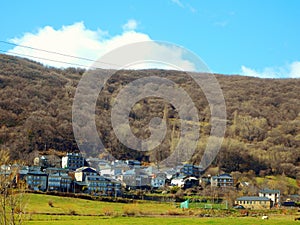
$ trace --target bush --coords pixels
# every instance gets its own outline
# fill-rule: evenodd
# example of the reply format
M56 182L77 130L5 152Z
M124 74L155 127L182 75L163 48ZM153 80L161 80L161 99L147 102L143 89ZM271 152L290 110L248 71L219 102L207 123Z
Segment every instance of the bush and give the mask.
M176 186L174 186L170 188L170 193L173 194L177 193L180 189L180 187Z
M52 200L48 201L48 205L51 207L54 207L54 205L52 201L50 201Z
M70 209L69 214L72 215L78 215L75 210Z
M136 207L133 205L126 205L123 209L123 213L128 216L133 216L137 215L138 211Z
M167 215L175 216L180 215L182 215L184 213L177 210L168 210L167 213Z
M111 207L107 206L103 208L102 211L105 216L112 216L114 213L114 209Z

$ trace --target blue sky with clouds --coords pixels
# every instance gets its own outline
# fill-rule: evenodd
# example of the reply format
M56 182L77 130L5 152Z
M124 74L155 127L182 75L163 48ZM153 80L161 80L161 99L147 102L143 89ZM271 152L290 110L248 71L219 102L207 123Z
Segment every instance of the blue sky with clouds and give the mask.
M194 0L157 0L149 1L137 0L119 1L115 0L105 1L67 1L35 1L18 1L14 0L1 2L0 29L0 41L11 41L18 44L95 59L109 49L134 41L155 40L171 42L193 51L206 63L212 72L227 74L239 74L262 77L275 78L300 77L300 46L299 42L300 32L300 16L299 12L300 1L294 0L263 0L214 0L210 1ZM40 53L35 52L22 48L0 43L0 50L31 55L36 54L44 56Z

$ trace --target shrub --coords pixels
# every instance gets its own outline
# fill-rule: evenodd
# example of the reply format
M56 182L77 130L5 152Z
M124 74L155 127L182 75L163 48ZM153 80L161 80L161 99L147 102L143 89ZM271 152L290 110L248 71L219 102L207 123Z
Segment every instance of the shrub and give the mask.
M51 207L54 207L54 205L52 201L50 201L52 200L48 201L48 205Z
M171 210L173 209L167 211L167 215L171 215L174 216L178 215L182 215L183 213L177 210Z
M174 186L170 188L170 193L173 194L177 193L180 189L180 187L176 186Z
M112 216L114 213L114 209L112 207L108 206L104 207L103 207L102 211L105 216Z
M133 216L137 215L138 211L136 207L133 205L126 205L125 207L124 205L123 212L124 214L128 216Z
M69 214L72 215L78 215L75 210L70 209Z

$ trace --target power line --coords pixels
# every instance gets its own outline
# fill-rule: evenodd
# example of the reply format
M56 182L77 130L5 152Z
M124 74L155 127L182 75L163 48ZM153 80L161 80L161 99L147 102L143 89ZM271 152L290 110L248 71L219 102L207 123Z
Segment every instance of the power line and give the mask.
M68 64L70 65L82 67L88 68L99 69L103 69L99 67L90 66L74 63L72 63L64 61L57 60L46 58L35 56L30 55L26 54L19 53L13 52L8 52L0 49L0 52L2 52L6 54L7 55L14 55L28 57L39 59L43 60L50 61L58 63Z
M100 61L98 61L91 59L83 57L73 56L75 55L66 54L54 51L47 50L39 48L37 48L29 46L17 44L11 42L0 40L0 43L3 43L8 45L17 46L23 48L31 49L37 51L45 52L48 53L62 56L72 58L88 61L93 62L99 63L116 66L120 67L121 66L116 64ZM56 60L52 60L44 59L45 60L52 61L56 62ZM39 57L30 56L30 57L39 58ZM70 64L69 62L68 64Z

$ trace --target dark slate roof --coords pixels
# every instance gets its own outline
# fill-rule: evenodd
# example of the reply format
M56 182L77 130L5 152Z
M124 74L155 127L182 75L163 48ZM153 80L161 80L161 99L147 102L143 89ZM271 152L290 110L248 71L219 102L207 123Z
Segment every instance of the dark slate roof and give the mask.
M92 172L97 173L96 169L95 169L91 167L79 167L81 168L77 168L75 172Z
M266 197L250 196L242 196L244 197L240 197L235 200L239 201L270 201L270 199Z
M26 174L28 175L42 176L47 176L49 175L41 171L31 171Z
M264 189L263 189L258 192L262 193L271 194L280 193L280 190L265 189Z
M88 186L88 184L84 181L82 182L78 181L74 181L74 183L80 186Z
M216 176L212 176L213 179L225 179L223 178L229 179L233 179L231 175L229 174L223 174Z

